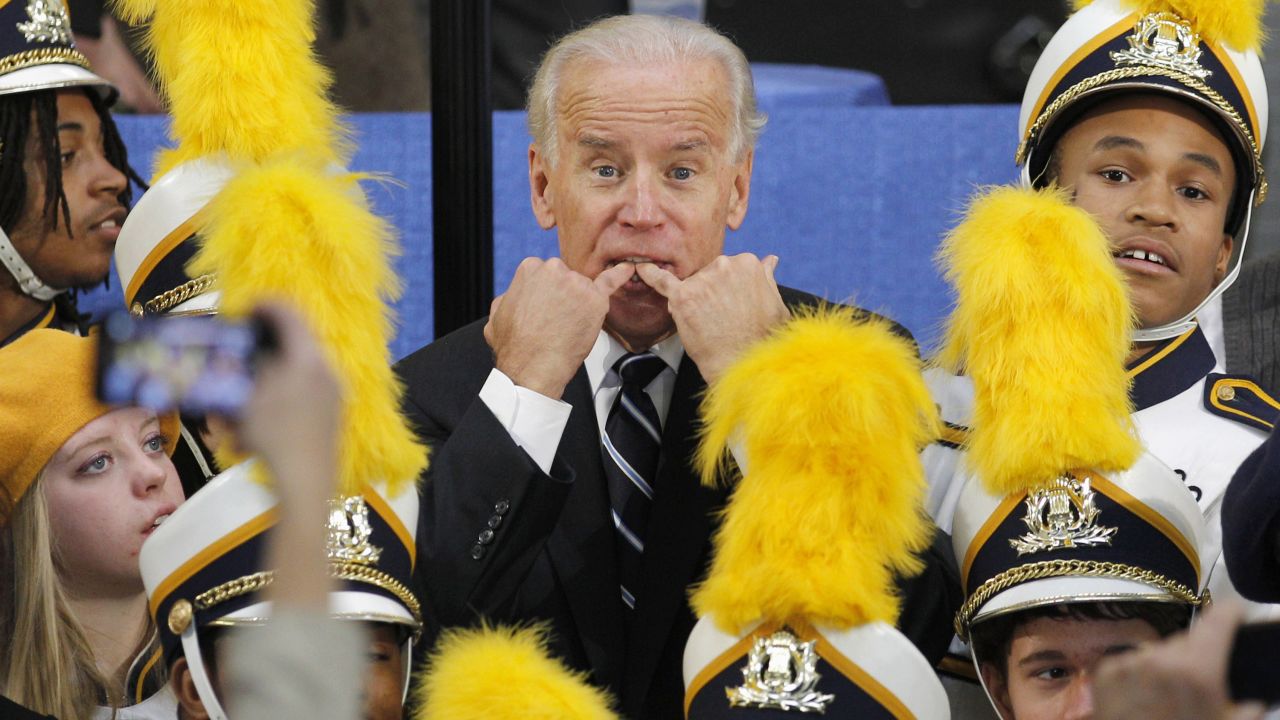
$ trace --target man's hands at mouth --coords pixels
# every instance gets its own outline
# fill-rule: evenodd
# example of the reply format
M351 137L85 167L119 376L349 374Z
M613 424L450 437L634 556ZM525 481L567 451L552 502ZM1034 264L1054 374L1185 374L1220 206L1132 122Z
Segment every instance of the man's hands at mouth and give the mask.
M762 260L753 254L745 253L730 257L720 256L686 279L681 280L671 273L652 264L638 264L635 269L645 283L667 298L669 310L675 322L686 352L695 363L706 381L712 384L751 345L768 335L773 329L790 318L790 313L781 299L774 275L778 262L777 256L768 256Z
M710 384L750 345L790 318L773 277L779 258L742 254L730 257L720 256L684 280L655 263L622 261L606 269L593 280L574 271L558 259L526 258L520 265L507 291L494 299L484 335L495 354L495 367L518 385L558 400L595 343L608 315L612 295L636 276L665 299L686 351Z

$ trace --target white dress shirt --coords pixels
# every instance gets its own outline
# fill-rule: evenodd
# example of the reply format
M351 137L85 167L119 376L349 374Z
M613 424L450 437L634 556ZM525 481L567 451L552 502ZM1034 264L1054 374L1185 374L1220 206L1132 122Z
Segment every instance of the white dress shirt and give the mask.
M550 474L550 468L570 415L572 407L562 400L549 398L537 392L517 385L506 375L494 368L479 393L481 399L508 432L515 443L525 451L544 473ZM599 430L603 434L607 417L621 386L621 379L612 367L627 351L618 340L601 330L593 347L583 363L588 376ZM668 366L644 389L653 402L663 425L670 404L678 367L684 355L684 348L677 334L652 346L649 351L663 360Z

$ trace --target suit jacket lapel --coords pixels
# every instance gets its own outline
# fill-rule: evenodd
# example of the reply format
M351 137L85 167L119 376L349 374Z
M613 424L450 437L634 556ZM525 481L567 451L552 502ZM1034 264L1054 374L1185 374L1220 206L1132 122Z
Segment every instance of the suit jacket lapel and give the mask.
M685 355L678 372L663 432L662 455L646 539L642 587L626 670L624 704L643 697L647 692L673 624L679 615L686 612L689 585L701 579L708 550L713 510L723 502L724 491L703 488L693 474L692 461L697 440L699 404L706 385L696 365Z
M618 651L624 644L623 619L616 566L615 531L610 520L608 491L603 473L599 434L589 382L585 369L580 369L565 391L564 400L573 407L557 455L557 460L573 467L575 478L558 523L548 542L548 548L584 648L599 683L616 685L622 678L623 658Z

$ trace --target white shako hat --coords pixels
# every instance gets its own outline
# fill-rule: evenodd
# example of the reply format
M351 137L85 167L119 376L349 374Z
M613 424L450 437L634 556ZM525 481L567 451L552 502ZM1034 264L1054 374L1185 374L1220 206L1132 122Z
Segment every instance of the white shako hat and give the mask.
M213 718L226 718L202 661L200 631L206 628L261 625L271 617L271 603L263 599L263 591L273 583L273 569L264 567L266 543L277 520L276 495L258 476L252 460L225 470L189 499L152 532L140 551L141 573L164 652L164 662L169 665L180 653L186 657L201 698ZM330 613L334 618L394 624L405 628L407 658L422 625L420 605L411 588L416 552L418 497L415 485L409 483L401 494L389 498L368 486L362 494L331 499L327 523L327 549L330 575L340 582L340 589L330 594ZM407 693L411 663L406 662L403 691Z
M88 60L75 46L69 13L64 0L11 0L0 5L0 95L76 87L93 87L108 104L114 102L118 92L108 81L93 73Z
M989 618L1043 606L1074 602L1131 601L1164 602L1196 607L1202 603L1207 576L1199 554L1207 535L1203 514L1177 474L1149 453L1143 453L1130 469L1106 474L1075 469L1036 489L1001 496L992 495L975 476L968 477L954 514L952 540L966 600L954 621L959 638L966 640Z
M704 483L716 481L726 447L732 443L742 471L715 538L715 554L707 579L692 597L699 618L686 643L683 663L686 719L697 720L785 718L801 713L820 713L827 718L946 720L950 715L947 697L928 660L894 625L899 609L895 578L922 570L917 554L929 545L933 529L923 509L924 477L918 449L937 433L936 410L923 381L914 344L884 319L842 308L805 312L744 353L712 387L702 405L704 429L698 464ZM637 612L644 612L644 592L637 596Z
M211 155L181 163L159 177L142 196L128 216L121 230L114 253L117 270L123 286L126 305L135 316L217 314L219 294L213 287L215 278L211 275L191 277L185 267L199 249L199 235L208 220L205 208L237 172L223 155Z
M1020 140L1016 157L1025 184L1041 187L1049 182L1045 174L1055 143L1080 115L1099 102L1126 94L1157 93L1183 100L1200 109L1218 127L1232 154L1237 173L1236 192L1225 230L1235 238L1234 263L1226 276L1199 306L1182 318L1158 327L1134 330L1134 340L1151 341L1178 336L1192 327L1196 313L1234 282L1247 240L1252 208L1264 200L1268 189L1261 158L1268 123L1268 96L1259 54L1261 40L1260 19L1249 7L1254 4L1229 0L1095 0L1073 14L1055 34L1036 63L1022 99L1019 121Z

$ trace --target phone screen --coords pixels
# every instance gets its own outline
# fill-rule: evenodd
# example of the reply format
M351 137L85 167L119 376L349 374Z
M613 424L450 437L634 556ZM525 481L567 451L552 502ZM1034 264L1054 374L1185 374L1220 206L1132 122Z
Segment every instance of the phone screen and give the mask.
M122 312L108 316L100 333L98 369L98 390L100 398L107 404L142 406L159 411L176 410L193 415L215 414L236 417L250 396L253 388L253 364L260 334L253 323L225 323L212 316L137 318Z

